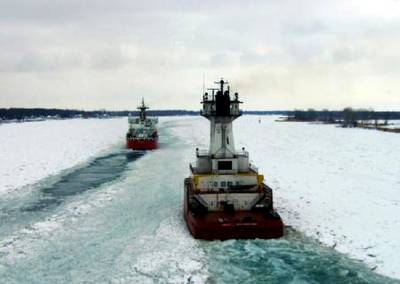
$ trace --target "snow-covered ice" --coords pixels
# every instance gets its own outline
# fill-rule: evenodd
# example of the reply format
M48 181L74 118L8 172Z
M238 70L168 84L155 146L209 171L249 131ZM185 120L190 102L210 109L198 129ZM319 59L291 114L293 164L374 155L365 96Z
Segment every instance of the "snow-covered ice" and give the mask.
M122 121L127 118L118 118L114 119L86 119L54 120L37 122L0 124L0 195L7 192L14 190L26 185L34 183L50 175L56 174L63 170L85 161L91 157L95 156L116 144L123 142L126 126Z
M275 204L287 224L352 257L362 260L378 272L393 277L400 278L400 196L400 135L371 130L342 128L331 125L301 123L275 122L273 117L262 117L260 124L256 116L246 116L236 120L235 125L237 146L246 146L251 158L265 176L266 182L275 189Z
M330 125L278 122L271 116L243 116L234 122L235 142L237 148L244 146L250 153L250 157L265 176L266 183L274 188L275 205L287 225L349 256L363 261L380 273L400 279L400 240L400 197L400 135L364 129L345 129ZM52 250L45 251L48 243L64 253L73 250L88 271L85 279L104 279L107 272L95 269L106 269L114 260L119 264L113 279L122 282L135 279L136 275L126 275L125 269L140 272L144 278L160 269L166 269L169 273L161 273L160 278L177 272L175 280L180 281L192 275L201 282L207 257L197 243L190 239L179 216L183 177L188 174L188 163L194 159L194 149L208 147L209 124L206 119L199 117L177 117L160 119L161 148L133 163L118 183L106 185L99 192L87 192L75 197L45 218L40 217L27 227L10 234L2 251L9 255L1 259L16 263L27 257L32 250L39 252L37 273L46 273L48 264L53 261ZM77 165L114 147L123 148L126 119L96 120L98 119L53 121L0 125L0 193L16 193L27 184L34 183L48 176ZM90 266L91 257L84 251L80 251L70 239L85 241L88 250L103 257L97 268ZM144 242L158 253L153 254L140 245ZM77 271L72 271L64 281L78 277ZM0 272L6 270L6 266L0 262ZM151 171L139 170L150 167ZM53 263L56 270L59 263Z

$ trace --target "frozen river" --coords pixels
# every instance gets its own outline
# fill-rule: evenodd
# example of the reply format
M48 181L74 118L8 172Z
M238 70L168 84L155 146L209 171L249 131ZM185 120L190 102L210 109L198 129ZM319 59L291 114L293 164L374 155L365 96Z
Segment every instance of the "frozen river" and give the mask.
M258 283L400 283L400 282L373 272L382 264L392 259L379 258L375 267L352 259L349 255L360 259L356 249L339 240L344 236L351 238L351 231L336 232L338 244L330 245L329 241L337 239L326 233L331 228L326 224L320 224L320 232L312 228L314 222L329 221L329 217L318 219L299 213L300 196L316 190L312 181L307 182L308 189L291 195L286 183L297 184L293 175L285 181L283 169L279 172L280 163L287 163L288 172L295 173L298 161L288 155L294 153L293 149L286 151L287 156L279 155L285 150L281 141L303 143L313 145L313 141L302 141L297 132L279 131L279 127L287 129L292 127L303 128L306 136L308 131L341 131L325 126L307 126L300 124L283 125L275 122L271 117L263 117L260 125L257 117L242 117L234 126L238 146L247 146L253 159L265 173L267 182L277 188L275 195L277 206L287 224L294 228L286 228L286 236L278 240L219 241L209 242L192 239L186 229L181 212L183 189L183 179L189 174L188 165L194 158L194 148L208 146L208 121L198 117L182 118L162 118L160 124L160 149L145 153L128 151L123 148L123 134L104 131L115 139L107 138L111 142L99 152L92 152L88 159L71 167L66 167L34 183L20 184L13 189L10 182L0 197L0 283ZM375 184L380 184L382 176L389 180L384 184L391 190L399 190L400 182L397 177L390 175L396 169L381 170L373 179ZM320 168L314 172L322 189L327 190L327 185L332 179ZM308 214L325 207L328 212L318 214L331 214L327 199L321 196L321 206L304 207ZM115 120L111 122L98 121L110 128L125 129L126 120ZM344 170L349 162L341 160L339 155L339 161L332 161L328 168L335 173L337 162ZM314 147L314 155L320 156L318 161L326 168L324 157L325 152ZM339 253L336 248L341 245L347 247L350 255ZM308 179L307 173L299 173L296 181L301 185L302 178ZM393 134L382 133L390 136L388 144L399 142ZM303 148L297 152L300 157L308 156L308 152ZM318 202L318 198L305 198L304 202ZM387 246L397 247L389 237ZM371 240L372 246L379 246L375 240ZM8 178L12 181L12 172L8 171ZM256 136L250 136L250 131L256 131ZM6 154L1 161L6 169L5 160ZM362 130L370 136L375 133ZM15 175L24 175L23 169ZM394 161L391 167L399 166ZM245 129L246 123L253 124ZM263 127L262 132L256 127ZM366 182L360 181L361 187Z

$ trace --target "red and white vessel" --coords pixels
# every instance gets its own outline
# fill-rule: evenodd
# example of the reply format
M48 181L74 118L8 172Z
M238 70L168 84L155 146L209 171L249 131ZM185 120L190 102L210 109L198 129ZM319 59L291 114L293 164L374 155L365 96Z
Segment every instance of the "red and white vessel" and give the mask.
M273 208L273 202L272 189L264 183L264 176L258 173L258 169L249 162L249 154L243 147L241 151L235 151L232 127L232 121L243 114L239 108L240 101L237 92L231 101L229 87L224 91L225 82L220 80L218 89L212 89L212 97L205 93L202 100L203 108L200 114L210 121L210 144L208 152L196 149L196 164L190 165L191 175L184 182L184 215L189 231L195 238L210 240L269 238L278 238L283 236L283 229L284 225L279 215ZM215 96L213 90L218 90Z
M158 148L158 135L157 128L158 118L148 118L146 114L146 110L150 108L144 104L144 99L142 99L142 103L137 108L140 112L138 117L128 117L129 129L126 135L126 144L127 148L135 150L150 150Z

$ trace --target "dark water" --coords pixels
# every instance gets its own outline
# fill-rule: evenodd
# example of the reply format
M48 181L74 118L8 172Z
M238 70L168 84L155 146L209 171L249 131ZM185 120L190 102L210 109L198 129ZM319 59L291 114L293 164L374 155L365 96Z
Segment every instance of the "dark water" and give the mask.
M103 185L103 184L112 182L120 177L129 163L134 161L142 156L146 152L137 151L121 150L121 151L97 158L84 167L76 170L61 177L60 180L53 184L40 190L40 198L22 209L26 211L38 211L45 210L53 206L57 206L67 198L67 197L79 194L85 191L95 189Z
M146 153L142 151L133 151L122 149L116 149L111 153L95 158L88 163L74 169L68 170L59 175L50 177L37 184L29 186L20 190L30 192L26 195L16 195L0 200L0 237L12 230L29 225L34 222L44 218L53 212L62 204L75 196L92 190L98 190L107 183L111 183L119 178L126 170L129 164L143 156Z
M400 282L377 274L360 262L350 259L346 256L337 252L331 248L325 247L310 238L304 237L301 233L291 230L286 230L284 238L277 240L257 240L249 241L243 240L204 244L205 249L210 257L210 268L211 272L210 283L346 283L350 284L373 283L398 283Z

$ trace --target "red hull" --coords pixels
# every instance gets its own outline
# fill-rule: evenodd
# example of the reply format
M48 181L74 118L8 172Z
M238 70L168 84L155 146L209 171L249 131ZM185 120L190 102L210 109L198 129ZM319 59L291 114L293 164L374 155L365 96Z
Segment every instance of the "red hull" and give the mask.
M134 139L128 138L126 144L127 148L135 150L150 150L157 149L158 147L158 139Z
M188 188L185 188L184 213L184 217L188 228L193 237L197 239L212 240L243 239L256 239L254 238L266 239L279 238L283 236L283 222L277 213L271 213L256 211L237 211L230 213L221 211L213 212L208 212L200 216L197 216L188 210L188 196L187 192Z

